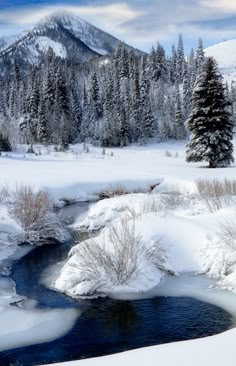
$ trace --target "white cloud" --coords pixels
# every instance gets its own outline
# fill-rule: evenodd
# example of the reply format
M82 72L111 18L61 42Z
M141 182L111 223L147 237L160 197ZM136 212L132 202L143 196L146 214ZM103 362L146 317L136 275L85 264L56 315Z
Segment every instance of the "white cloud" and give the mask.
M0 21L2 21L17 25L24 25L26 26L34 24L40 21L44 17L49 15L59 10L65 10L70 11L75 14L89 18L95 18L99 21L107 22L112 24L116 26L121 24L124 22L132 20L146 13L143 11L137 10L124 3L119 4L115 4L100 6L49 6L26 9L22 9L15 12L9 11L1 11L0 16Z
M231 14L232 12L236 12L236 1L234 0L202 0L201 3L202 6L208 7L208 8L222 11L223 13L227 13Z

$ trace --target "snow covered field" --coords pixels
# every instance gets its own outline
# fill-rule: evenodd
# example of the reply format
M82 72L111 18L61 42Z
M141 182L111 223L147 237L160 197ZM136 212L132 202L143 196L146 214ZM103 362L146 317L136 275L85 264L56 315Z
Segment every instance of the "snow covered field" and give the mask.
M172 185L178 183L185 186L190 189L193 187L193 181L199 178L222 178L226 177L231 178L235 178L235 166L228 169L206 169L207 164L202 163L196 164L187 164L185 161L185 144L181 142L170 142L143 146L134 146L122 149L106 149L106 155L104 155L101 148L90 147L90 153L83 152L83 145L74 145L69 152L63 153L58 153L50 149L35 148L36 152L42 151L42 155L37 156L29 154L23 152L2 154L0 158L1 175L0 180L0 186L7 184L14 187L18 183L31 184L37 188L45 188L53 195L54 199L59 199L65 196L72 199L84 198L84 199L103 191L112 186L123 185L128 191L139 190L144 190L148 189L150 185L164 181ZM172 155L170 158L168 152Z
M195 183L196 179L235 179L235 165L225 169L207 169L205 164L186 164L185 159L185 147L183 143L162 143L142 147L134 146L123 149L107 149L104 156L101 149L91 147L89 153L83 152L83 146L77 144L68 153L55 153L51 149L38 156L25 154L21 152L0 156L1 171L0 186L8 185L12 187L18 184L29 184L36 188L42 188L48 191L56 203L60 203L62 199L75 200L84 200L96 197L102 192L120 187L131 194L102 201L93 206L82 222L75 222L74 227L85 227L88 231L108 226L124 214L135 215L136 229L146 246L160 239L161 248L166 254L165 268L179 274L190 272L198 273L205 272L217 279L220 286L235 291L235 279L236 267L234 263L234 250L218 242L217 234L223 221L235 221L235 203L232 197L230 205L212 213L208 211L204 204L198 197ZM235 329L224 334L206 339L148 348L99 359L86 360L74 362L75 365L115 365L121 363L125 365L141 365L148 360L150 366L158 361L166 365L189 365L190 361L192 365L222 365L227 352L227 365L234 365L233 352L236 334ZM13 252L11 243L6 240L8 236L21 230L9 216L3 201L0 207L0 239L5 243L1 243L0 260ZM127 287L126 291L147 291L162 283L164 274L154 268L148 272L148 282L142 275ZM170 207L164 207L160 197L167 197L173 190L178 192L179 202ZM158 209L162 205L160 212L151 207L150 200L156 200ZM152 194L143 194L150 190L150 185L159 184ZM64 291L62 282L68 280L62 274L58 288ZM118 296L125 289L117 287L114 295ZM108 285L106 292L111 294L112 290ZM69 287L66 293L70 293Z

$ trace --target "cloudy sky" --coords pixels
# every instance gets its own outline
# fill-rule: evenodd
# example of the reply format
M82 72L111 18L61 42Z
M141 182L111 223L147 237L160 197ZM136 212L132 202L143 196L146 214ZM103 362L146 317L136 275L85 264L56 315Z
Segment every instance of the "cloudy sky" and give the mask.
M146 51L150 49L151 45L159 41L169 49L172 43L176 41L180 32L182 32L185 42L185 47L189 49L196 46L197 40L199 36L203 38L205 47L217 42L229 39L236 38L236 0L76 0L0 0L0 35L5 35L14 34L22 30L30 28L43 17L59 9L65 9L69 10L95 25L125 41L126 42Z

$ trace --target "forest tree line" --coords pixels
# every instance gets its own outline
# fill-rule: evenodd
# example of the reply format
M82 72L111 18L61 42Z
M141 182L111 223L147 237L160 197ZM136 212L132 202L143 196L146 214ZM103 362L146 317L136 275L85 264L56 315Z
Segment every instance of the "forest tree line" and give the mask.
M134 51L127 50L124 43L120 43L112 55L100 58L85 65L68 64L68 62L56 56L50 47L39 65L30 67L27 71L21 69L15 62L9 75L0 75L0 143L6 148L13 144L22 143L32 144L37 143L65 146L70 143L83 142L90 142L96 145L107 147L112 146L126 146L134 142L143 144L153 138L157 141L172 139L180 140L185 139L187 134L185 123L192 110L192 103L191 99L196 79L200 72L205 59L202 40L200 39L196 53L193 49L189 56L185 55L182 35L180 35L177 48L173 45L171 56L167 56L163 47L159 44L147 55L137 56ZM226 88L227 97L231 100L231 107L233 113L236 106L236 89L233 85Z

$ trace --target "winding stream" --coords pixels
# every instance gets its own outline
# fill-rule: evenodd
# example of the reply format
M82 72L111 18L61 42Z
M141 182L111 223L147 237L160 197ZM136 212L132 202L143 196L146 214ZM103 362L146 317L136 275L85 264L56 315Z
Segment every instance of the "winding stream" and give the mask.
M234 320L231 314L219 307L187 296L157 296L155 292L151 293L149 298L139 298L131 300L103 298L90 300L75 300L47 288L41 283L41 277L45 269L58 263L65 259L70 248L69 243L62 245L46 245L35 249L13 263L11 277L15 281L17 294L34 301L36 309L46 310L56 308L75 308L80 310L80 314L71 330L64 336L53 341L0 352L0 366L29 366L66 361L105 355L147 346L208 336L222 332L231 328ZM73 222L74 216L86 212L88 204L79 204L60 212L61 217L69 223Z

